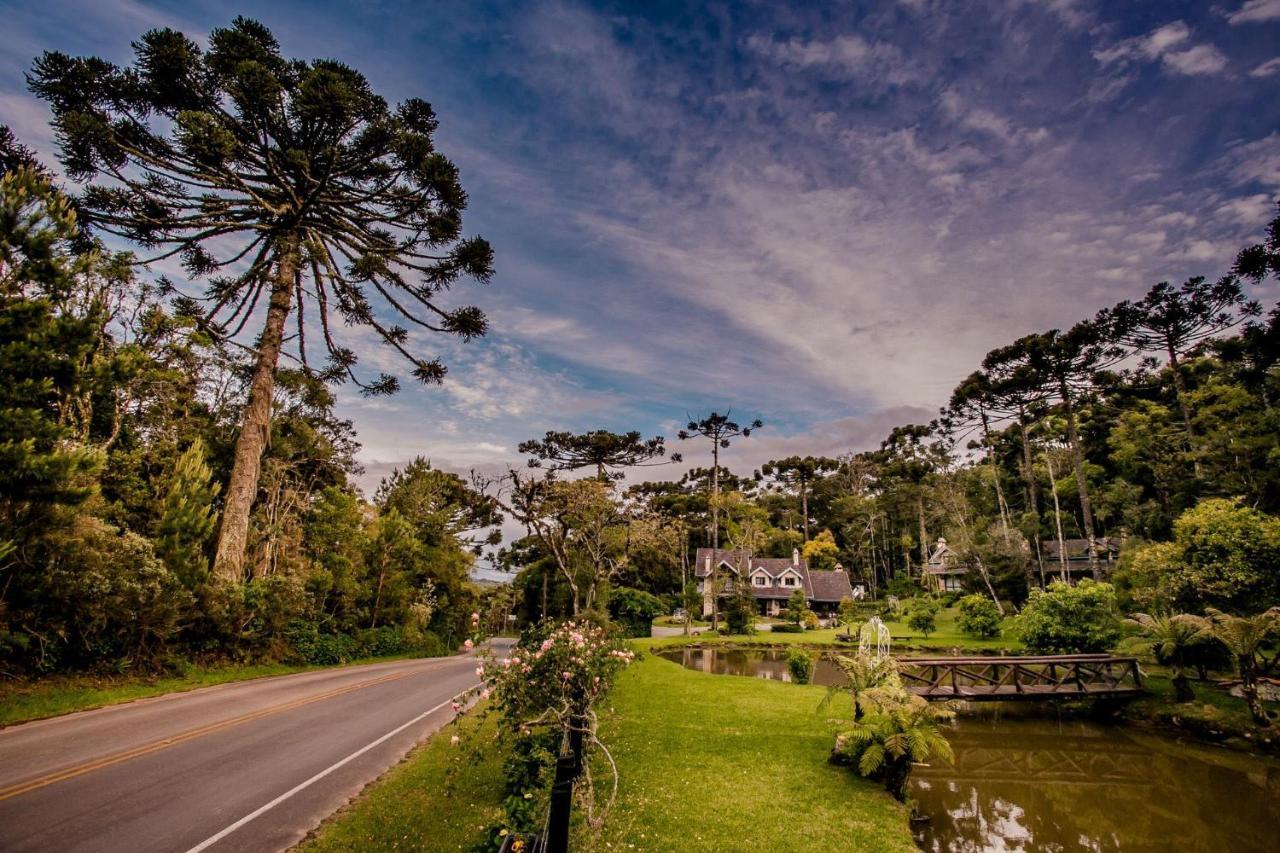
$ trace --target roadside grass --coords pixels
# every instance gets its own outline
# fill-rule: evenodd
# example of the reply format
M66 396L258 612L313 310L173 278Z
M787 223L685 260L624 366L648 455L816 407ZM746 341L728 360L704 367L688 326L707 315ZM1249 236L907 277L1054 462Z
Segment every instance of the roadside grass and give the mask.
M662 616L654 619L652 624L657 626L666 627L674 627L683 628L685 623L683 619L677 619L671 616ZM710 625L709 621L696 619L691 622L691 627L706 627Z
M959 614L957 608L948 608L941 611L936 619L937 629L927 636L910 628L904 621L889 620L885 622L892 636L892 651L949 652L953 650L993 653L1006 651L1012 654L1022 653L1024 646L1014 633L1012 619L1004 619L1002 634L998 637L989 639L973 638L961 632L957 623ZM776 633L764 631L749 635L707 635L644 638L635 641L640 648L653 649L694 644L704 645L719 644L739 646L765 646L794 645L847 648L857 644L837 641L837 634L844 635L847 630L843 627L806 631L799 633ZM858 625L854 625L852 630L856 639Z
M788 684L760 679L697 673L650 655L625 671L599 711L601 735L617 762L621 779L617 802L598 835L578 822L572 849L592 851L803 851L822 850L915 851L905 810L879 786L826 762L835 737L831 719L848 713L847 698L818 709L826 688ZM597 756L593 773L601 797L606 795L610 777L602 758Z
M503 784L502 753L492 744L497 728L497 715L480 716L471 714L460 717L456 723L442 728L347 807L335 814L295 849L315 853L334 851L468 851L484 840L489 827L502 817ZM464 739L461 746L450 744L450 737L456 733Z
M233 682L333 668L328 666L280 664L192 666L179 675L165 676L132 675L114 676L70 675L18 681L0 682L0 726L41 719L162 695ZM413 654L355 660L341 666L349 666L413 658Z

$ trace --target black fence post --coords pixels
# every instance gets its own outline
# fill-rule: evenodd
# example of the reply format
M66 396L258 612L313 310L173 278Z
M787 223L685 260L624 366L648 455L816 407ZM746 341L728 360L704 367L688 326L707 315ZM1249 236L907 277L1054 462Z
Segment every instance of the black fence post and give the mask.
M574 782L583 769L583 738L587 720L583 717L573 716L567 735L567 753L557 757L550 799L547 833L543 848L544 853L568 853L570 822Z

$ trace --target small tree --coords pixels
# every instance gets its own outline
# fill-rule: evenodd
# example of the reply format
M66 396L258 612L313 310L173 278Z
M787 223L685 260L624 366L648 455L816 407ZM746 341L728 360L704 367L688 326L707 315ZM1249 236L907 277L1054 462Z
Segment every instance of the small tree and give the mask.
M1026 646L1033 651L1060 653L1101 653L1113 647L1119 638L1120 621L1114 588L1110 584L1083 579L1075 587L1060 581L1053 581L1046 590L1034 589L1018 620L1018 630Z
M838 607L838 620L840 624L846 627L846 636L850 633L851 626L859 621L860 615L858 604L850 596L845 596L841 598Z
M209 572L209 559L206 547L216 528L217 516L212 504L221 486L211 482L212 473L205 460L204 442L197 438L178 460L172 475L156 530L155 547L156 554L172 573L180 579L187 588L194 589L205 581Z
M922 596L910 600L906 605L907 623L912 630L921 632L927 640L930 633L936 631L936 618L940 610L939 602L930 597Z
M799 649L790 649L786 661L793 682L799 684L808 684L811 680L814 668L814 661L807 652Z
M652 620L664 611L661 600L647 591L623 587L612 590L608 606L610 614L623 628L627 637L650 637Z
M1189 702L1195 698L1184 668L1188 663L1194 648L1204 644L1205 638L1201 632L1202 626L1194 618L1184 615L1178 615L1134 613L1125 623L1141 630L1137 645L1153 654L1160 663L1170 666L1176 702Z
M936 756L949 762L953 760L953 751L940 726L954 717L954 711L935 705L906 691L894 676L892 683L867 691L862 697L868 708L863 717L837 737L836 754L852 762L860 775L880 781L895 798L902 802L907 801L907 788L913 764L925 762Z
M809 568L813 570L831 570L835 568L838 558L839 550L832 533L828 530L823 530L813 539L806 542L801 549L802 555L805 559Z
M1257 681L1262 649L1273 634L1280 632L1280 607L1273 607L1262 613L1251 616L1234 616L1208 607L1206 617L1187 617L1198 628L1200 637L1213 639L1225 646L1234 660L1237 673L1241 681L1242 692L1255 723L1261 726L1268 726L1271 722L1258 696Z
M985 596L975 594L962 597L958 603L960 613L958 623L961 631L970 636L983 639L998 637L1001 632L1001 617L994 603Z
M786 620L798 626L803 624L805 616L809 609L806 596L803 590L797 589L790 596L784 609L784 616Z

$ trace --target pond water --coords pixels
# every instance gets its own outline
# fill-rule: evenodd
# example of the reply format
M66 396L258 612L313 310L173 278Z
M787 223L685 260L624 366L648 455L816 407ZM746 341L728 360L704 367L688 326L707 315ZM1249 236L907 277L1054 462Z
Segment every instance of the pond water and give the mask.
M910 791L928 820L915 826L917 844L928 851L1280 851L1280 762L1218 748L1191 745L1130 728L1057 717L1049 706L993 704L970 705L947 734L957 757L953 766L940 761L914 771ZM684 649L662 655L687 667L708 672L789 680L784 652ZM816 681L838 684L838 671L830 662L819 662Z

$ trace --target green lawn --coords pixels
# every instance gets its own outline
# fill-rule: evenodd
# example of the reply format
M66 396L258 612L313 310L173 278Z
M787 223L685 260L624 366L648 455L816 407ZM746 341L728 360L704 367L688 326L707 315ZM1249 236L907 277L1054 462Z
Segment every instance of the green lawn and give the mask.
M757 679L697 673L651 655L624 672L600 710L601 734L618 763L621 779L618 801L598 837L579 825L573 849L589 851L804 851L825 850L914 851L906 811L878 786L826 762L835 736L829 719L845 711L845 702L818 709L826 689ZM598 765L595 776L600 787L606 784L606 770Z
M329 668L319 666L280 664L228 665L210 667L193 666L182 675L165 677L143 676L100 677L84 675L74 676L56 676L30 681L0 682L0 726L61 715L150 697L232 682ZM346 665L381 662L412 656L404 655L395 657L372 658L352 662Z
M468 851L485 838L486 830L502 817L502 756L492 744L497 722L495 715L484 720L472 714L461 718L456 727L447 725L352 804L327 821L297 849L314 853L333 851ZM457 732L465 739L461 745L452 745L449 738Z
M1012 619L1005 619L1002 636L991 639L976 639L961 633L956 623L958 611L955 607L941 610L937 618L937 630L926 636L909 628L904 622L893 620L885 622L892 635L892 651L948 652L954 649L993 652L1008 651L1015 654L1022 651L1023 646L1014 633ZM850 646L837 641L836 635L846 633L844 628L788 633L759 632L753 635L739 635L723 636L711 635L650 638L635 641L641 648L657 648L690 644L702 644L718 642L735 645L757 645L766 646L799 644L809 646Z
M1147 674L1142 684L1152 695L1126 704L1122 712L1127 719L1161 728L1179 730L1205 740L1229 742L1254 750L1275 755L1280 753L1280 733L1277 726L1259 727L1253 721L1244 700L1231 695L1214 683L1192 682L1195 699L1189 702L1179 703L1174 701L1172 683L1164 668L1144 663L1143 668ZM1264 707L1274 715L1280 714L1280 703L1264 702Z
M602 736L619 764L621 779L618 801L598 835L586 827L578 810L572 847L576 851L809 851L815 850L914 851L905 810L879 787L826 762L834 737L828 718L841 712L840 702L819 711L824 688L696 673L650 656L626 670L599 709ZM501 755L490 745L477 755L467 743L491 744L495 721L469 716L435 736L302 845L303 851L467 850L485 838L485 830L501 817ZM609 777L598 759L594 778L603 789ZM455 747L448 739L455 730L464 734L464 744Z

